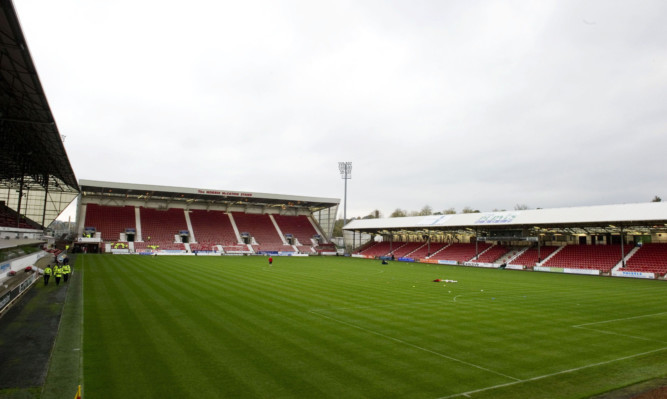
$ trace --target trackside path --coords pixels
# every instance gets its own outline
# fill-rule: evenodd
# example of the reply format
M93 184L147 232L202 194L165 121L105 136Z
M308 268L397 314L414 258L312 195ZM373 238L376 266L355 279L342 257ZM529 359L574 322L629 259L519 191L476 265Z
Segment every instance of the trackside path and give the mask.
M62 314L55 344L52 352L47 376L41 398L45 399L74 397L79 384L82 384L81 368L82 348L83 308L83 265L86 255L80 255L71 261L74 263L73 273L71 276Z
M61 284L58 288L53 281L46 287L40 278L24 295L0 320L0 398L25 399L39 398L46 378L49 360L56 337L63 307L69 286ZM39 260L36 265L42 267L53 260L45 258Z

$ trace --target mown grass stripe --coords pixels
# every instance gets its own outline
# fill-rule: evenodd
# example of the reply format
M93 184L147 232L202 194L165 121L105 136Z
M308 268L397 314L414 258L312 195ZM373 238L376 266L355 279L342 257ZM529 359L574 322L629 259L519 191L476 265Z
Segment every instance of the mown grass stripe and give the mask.
M174 395L178 396L185 394L185 386L172 384L176 379L176 372L169 367L166 358L166 348L161 348L150 333L153 326L150 319L146 317L146 312L139 296L127 289L127 282L120 278L118 274L106 275L109 277L95 280L101 284L94 288L103 290L108 296L108 301L102 314L95 319L101 322L89 327L92 344L86 348L88 352L100 352L106 360L106 364L98 363L98 366L110 369L110 373L104 373L99 384L87 384L87 391L91 394L108 391L113 397L153 395L164 396ZM95 345L95 343L106 342L110 338L114 345L105 346ZM117 374L126 376L120 382L113 377ZM95 334L103 331L102 336L98 338ZM150 358L150 366L145 362ZM113 269L113 264L107 266Z
M137 371L116 366L123 360L119 345L143 344L142 356L154 356L167 370L156 369L165 385L183 386L198 385L204 396L253 397L393 397L432 398L494 386L498 388L478 393L528 397L539 381L500 387L509 377L523 381L600 362L601 366L586 372L590 381L576 393L610 385L602 371L616 364L603 362L656 349L660 343L641 340L602 334L572 326L601 320L636 316L641 305L646 313L666 312L665 304L650 300L664 296L666 286L623 280L400 263L383 266L376 262L356 259L316 258L278 258L270 268L261 257L142 257L96 256L91 279L103 280L86 285L86 295L101 296L85 303L85 348L89 348L88 337L110 340L107 354L91 352L92 367L85 356L86 381L100 388L94 365L105 367L116 377L142 385L151 383ZM635 336L666 341L665 331L652 331L662 320L648 318L637 321ZM642 368L643 374L667 372L667 360L661 360L651 369ZM435 354L438 353L506 375L487 373ZM621 322L604 326L623 334L631 323ZM443 285L431 282L433 278L456 278L460 283ZM146 388L141 392L153 398L166 390ZM134 334L151 336L153 348L141 338L134 338ZM176 389L177 394L193 398L193 391ZM122 329L122 325L137 324L135 332ZM580 384L577 374L561 377ZM131 357L125 362L146 362L145 358ZM618 362L636 364L636 358L629 357ZM552 388L540 384L541 393ZM100 331L88 323L110 330ZM159 352L170 346L168 355ZM613 293L606 302L605 291ZM660 359L657 352L650 359Z

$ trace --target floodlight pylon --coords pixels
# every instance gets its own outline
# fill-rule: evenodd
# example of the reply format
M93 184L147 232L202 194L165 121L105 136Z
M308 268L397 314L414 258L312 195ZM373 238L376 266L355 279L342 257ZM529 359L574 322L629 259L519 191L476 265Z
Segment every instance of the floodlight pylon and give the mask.
M341 178L345 180L344 191L344 221L343 226L345 226L347 222L346 214L347 200L347 180L351 179L352 162L346 161L348 162L338 162L339 166L339 170L341 174Z

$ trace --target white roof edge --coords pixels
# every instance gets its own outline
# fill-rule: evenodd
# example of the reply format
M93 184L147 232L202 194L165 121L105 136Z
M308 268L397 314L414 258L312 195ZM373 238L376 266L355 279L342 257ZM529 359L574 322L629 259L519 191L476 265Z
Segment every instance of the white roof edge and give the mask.
M445 215L435 215L411 217L355 220L349 222L343 229L348 230L397 229L467 227L475 227L480 228L506 226L579 224L585 223L592 224L625 224L633 222L652 222L667 223L667 202L650 202L646 203L601 205L559 208L476 213Z
M139 184L101 181L80 179L79 186L107 187L125 190L150 191L158 191L180 193L186 194L221 195L227 196L279 200L331 203L335 205L340 203L340 199L335 198L315 197L293 195L264 193L234 190L228 190L204 188L193 188Z

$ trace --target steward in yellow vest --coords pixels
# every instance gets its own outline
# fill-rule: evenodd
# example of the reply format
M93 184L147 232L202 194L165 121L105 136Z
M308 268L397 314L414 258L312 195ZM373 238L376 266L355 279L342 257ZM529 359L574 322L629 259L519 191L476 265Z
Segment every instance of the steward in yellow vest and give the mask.
M68 280L68 278L71 272L71 268L69 264L66 264L61 267L63 275L64 281L66 284Z
M44 270L44 277L43 275L44 281L44 286L47 286L52 273L52 269L51 269L50 265L47 264Z
M58 287L61 278L62 276L62 269L60 266L56 265L54 267L54 273L56 284Z

